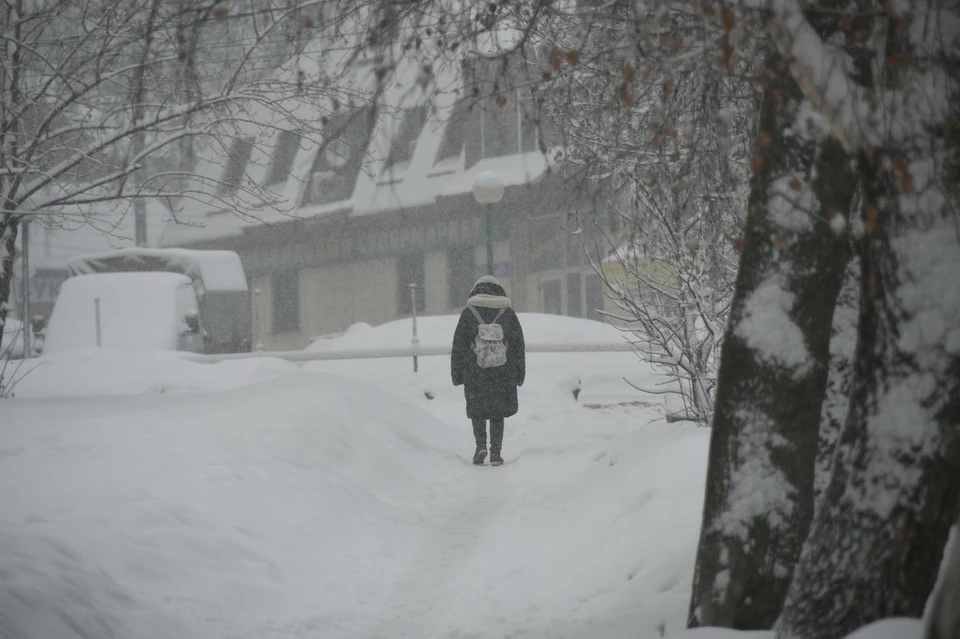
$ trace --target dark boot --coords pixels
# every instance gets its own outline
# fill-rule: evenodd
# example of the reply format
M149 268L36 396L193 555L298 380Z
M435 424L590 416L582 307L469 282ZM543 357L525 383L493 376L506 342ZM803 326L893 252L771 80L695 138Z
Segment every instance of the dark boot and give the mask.
M502 464L503 460L501 456L501 449L504 432L504 419L490 419L490 426L491 454L491 465L498 466Z
M482 465L487 455L486 438L486 420L478 419L473 419L472 424L475 438L476 446L473 462L476 465Z
M485 459L487 455L487 451L485 446L478 445L476 449L475 453L473 457L473 463L476 465L483 465Z

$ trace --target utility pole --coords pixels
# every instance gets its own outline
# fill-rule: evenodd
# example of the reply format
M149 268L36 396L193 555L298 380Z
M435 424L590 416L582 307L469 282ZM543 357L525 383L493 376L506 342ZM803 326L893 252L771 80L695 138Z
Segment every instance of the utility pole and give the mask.
M143 110L143 100L145 89L145 75L152 45L153 31L161 0L153 0L147 22L142 54L139 66L135 71L135 79L131 97L132 117L131 125L137 127L133 136L133 161L138 164L142 163L141 155L144 148L144 132L142 128ZM141 167L136 167L133 172L135 189L134 198L134 210L135 242L136 246L141 247L147 246L147 232L146 203L140 191L142 183L143 171Z

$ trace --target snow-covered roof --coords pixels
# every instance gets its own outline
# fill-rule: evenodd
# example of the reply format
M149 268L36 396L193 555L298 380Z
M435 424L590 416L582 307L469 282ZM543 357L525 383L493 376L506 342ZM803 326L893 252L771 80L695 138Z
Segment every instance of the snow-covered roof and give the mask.
M186 275L192 280L201 279L205 289L212 291L246 291L248 287L239 256L234 251L216 250L194 250L178 248L126 248L113 251L90 254L75 257L68 262L71 275L110 272L130 272L147 270L143 266L154 267L163 266L156 271L174 272Z
M215 197L184 199L175 209L176 219L168 223L159 242L160 246L178 246L238 236L248 227L347 212L351 216L362 216L392 210L429 206L442 197L469 193L476 174L489 170L495 171L507 187L536 183L548 168L549 160L540 150L529 150L499 157L482 158L467 166L463 144L459 155L436 160L448 126L458 125L454 116L457 102L463 98L462 79L455 65L438 65L433 71L433 87L455 87L444 91L425 91L421 83L422 63L412 58L402 58L388 77L386 86L378 86L376 64L348 64L345 57L330 56L331 60L297 58L287 63L277 74L284 76L299 71L307 77L336 77L336 85L377 104L376 119L355 176L346 176L352 183L342 183L344 197L319 204L302 204L321 144L326 158L336 154L336 146L309 133L300 139L285 180L266 188L279 199L276 207L259 207L251 212L230 211ZM346 128L332 125L338 118L368 116L356 112L366 105L354 103L351 117L342 117L352 110L348 105L335 112L315 100L286 103L285 113L268 112L256 104L251 109L264 111L239 123L239 135L255 140L245 170L250 183L261 185L271 181L270 173L279 142L294 120L314 123L328 118L333 134ZM405 114L421 106L431 111L415 140L411 157L390 166L391 148L402 134ZM202 160L197 171L217 179L225 173L223 150ZM348 156L343 163L356 161Z

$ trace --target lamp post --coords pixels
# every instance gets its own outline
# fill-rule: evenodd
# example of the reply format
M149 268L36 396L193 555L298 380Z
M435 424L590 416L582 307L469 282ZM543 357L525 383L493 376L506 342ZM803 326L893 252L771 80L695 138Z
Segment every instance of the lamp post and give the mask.
M418 373L418 359L416 352L419 342L417 326L417 300L416 293L417 283L409 283L411 300L412 320L412 335L411 344L414 350L413 361L413 372Z
M493 229L492 205L497 203L502 199L504 192L504 186L501 180L491 171L484 171L475 178L472 189L475 200L479 203L485 205L487 274L493 276Z

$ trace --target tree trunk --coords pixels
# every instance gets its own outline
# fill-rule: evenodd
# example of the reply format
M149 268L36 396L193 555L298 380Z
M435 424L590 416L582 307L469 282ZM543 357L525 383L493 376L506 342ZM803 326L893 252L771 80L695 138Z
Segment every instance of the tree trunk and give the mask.
M815 512L829 480L835 451L847 416L853 377L853 361L857 337L857 320L859 313L859 287L860 279L859 258L850 259L839 295L834 317L830 350L829 372L821 416L814 486L814 496Z
M794 126L801 96L780 58L773 55L766 66L748 218L729 324L722 349L709 458L704 513L689 616L689 626L709 625L745 629L769 629L776 621L813 512L813 482L821 405L827 378L832 317L848 256L827 221L827 211L849 211L855 179L843 150L830 140L818 144Z
M939 586L933 597L930 607L929 624L926 629L925 639L960 639L960 608L957 604L960 600L960 518L958 518L952 533L952 538L948 545L941 564Z
M2 343L5 322L8 314L9 306L8 301L10 297L18 232L18 217L4 212L0 218L0 343Z
M920 104L951 104L950 119L938 124L928 138L894 140L891 150L874 150L863 157L866 233L863 248L860 324L850 411L835 459L833 473L788 594L777 637L837 638L876 620L892 616L921 616L934 584L948 533L955 519L960 488L960 260L958 172L960 168L960 96L954 84L954 93L919 95ZM906 119L918 111L904 111ZM931 82L933 90L945 90Z
M11 114L21 108L22 98L21 91L22 29L23 1L7 3L2 13L3 32L12 31L12 37L6 39L2 46L5 64L0 91L0 166L7 168L20 168L20 152L17 146L18 137L16 129L18 122ZM4 326L10 307L9 303L18 231L19 218L15 213L17 206L14 200L22 175L0 175L0 254L0 345L3 337Z

